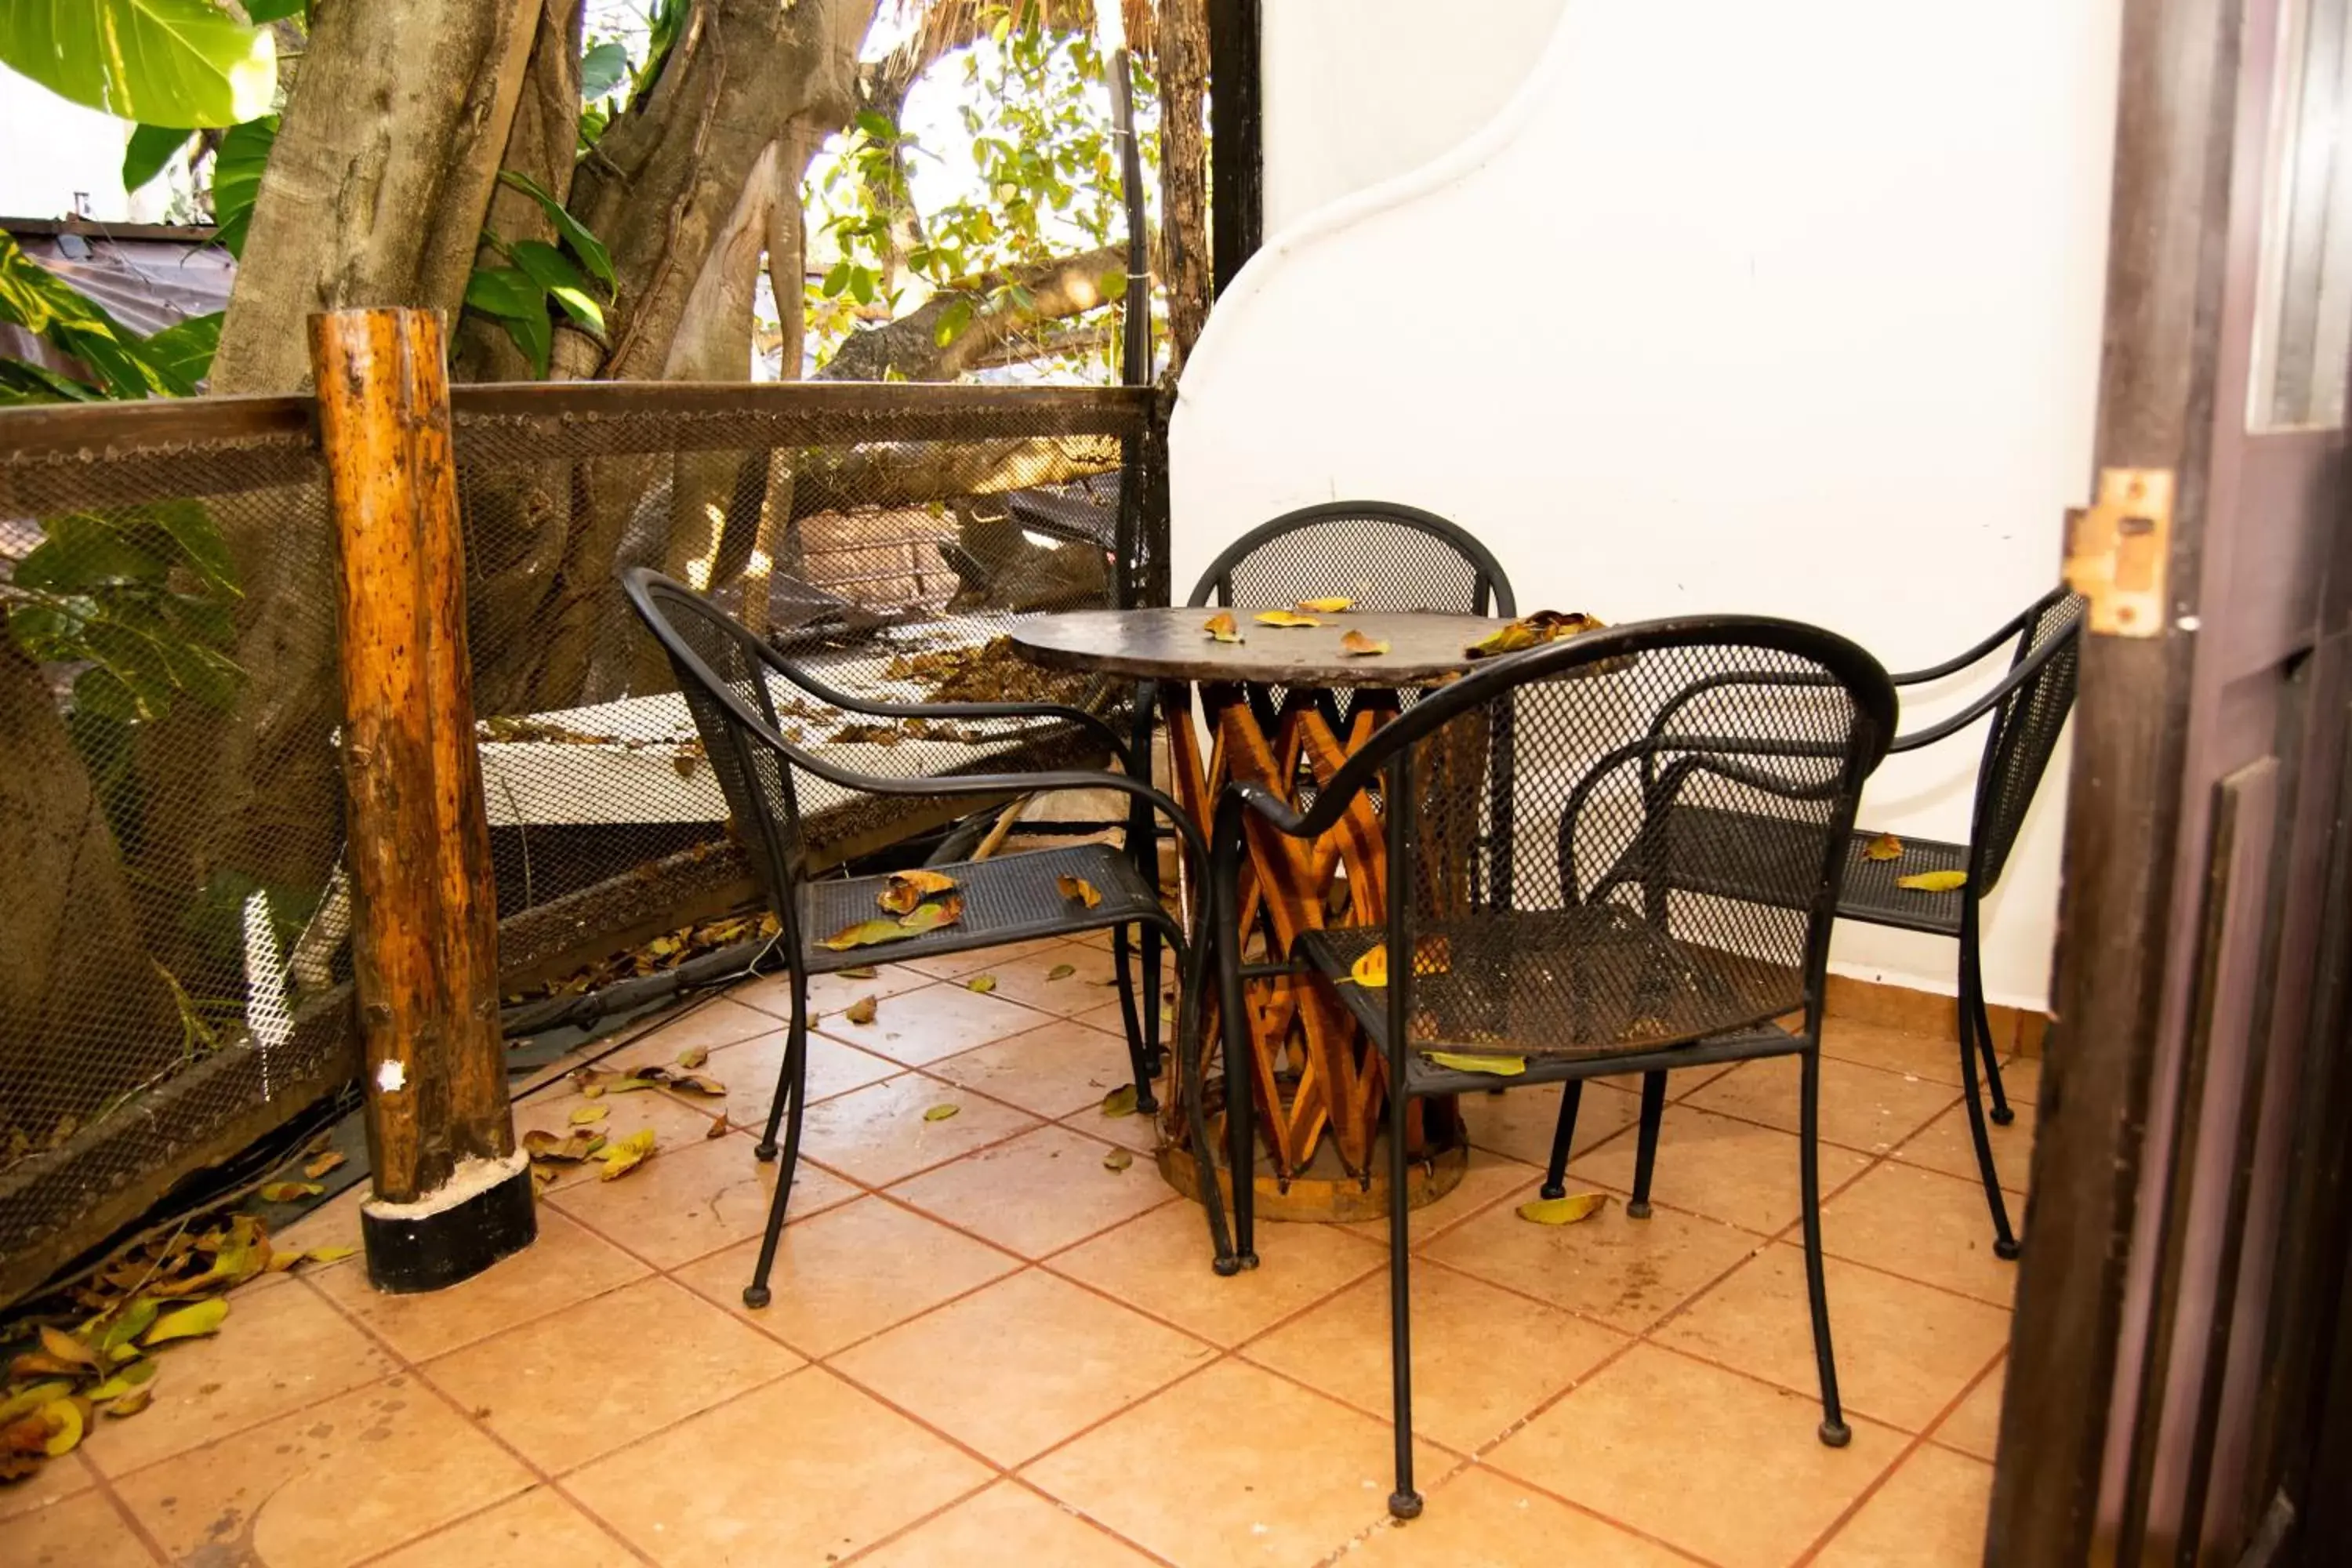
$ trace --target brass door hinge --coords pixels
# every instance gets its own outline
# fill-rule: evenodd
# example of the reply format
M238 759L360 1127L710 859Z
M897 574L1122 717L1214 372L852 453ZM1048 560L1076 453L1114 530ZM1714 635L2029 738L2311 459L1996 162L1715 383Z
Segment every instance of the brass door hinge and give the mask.
M2166 590L2175 478L2170 470L2108 468L2101 470L2096 499L2090 507L2068 509L2064 571L2066 584L2089 600L2088 628L2095 635L2145 638L2160 636L2168 620Z

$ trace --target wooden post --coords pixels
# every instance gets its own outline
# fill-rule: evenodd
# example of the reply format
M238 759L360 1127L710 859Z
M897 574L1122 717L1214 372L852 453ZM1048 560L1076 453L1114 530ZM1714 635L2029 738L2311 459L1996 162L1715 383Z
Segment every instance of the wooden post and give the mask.
M475 732L443 330L436 312L404 309L337 310L310 317L310 350L339 552L337 582L348 853L354 911L352 946L375 1191L362 1217L371 1276L385 1290L424 1290L457 1282L529 1243L536 1232L528 1161L516 1152L498 1015L495 895Z

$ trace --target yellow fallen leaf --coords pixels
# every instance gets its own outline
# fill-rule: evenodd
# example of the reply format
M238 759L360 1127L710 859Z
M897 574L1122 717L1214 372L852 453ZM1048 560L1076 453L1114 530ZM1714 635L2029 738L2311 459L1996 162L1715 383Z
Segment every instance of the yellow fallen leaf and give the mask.
M533 1162L575 1163L593 1155L602 1142L601 1135L582 1128L562 1136L544 1130L534 1129L523 1132L521 1142L528 1156Z
M49 1458L59 1458L70 1452L80 1443L86 1426L89 1407L79 1400L68 1397L53 1401L38 1413L50 1427L49 1436L44 1446L44 1451Z
M1391 645L1388 640L1372 638L1360 630L1350 628L1341 637L1340 645L1343 655L1353 657L1385 655L1391 651Z
M1528 1068L1524 1057L1483 1055L1473 1053L1457 1053L1433 1050L1422 1053L1425 1058L1434 1065L1453 1070L1507 1077L1524 1074Z
M1479 640L1465 647L1465 653L1474 658L1496 656L1523 650L1536 646L1543 639L1534 627L1516 619Z
M70 1393L73 1383L66 1378L31 1384L0 1400L0 1427L6 1427Z
M964 903L961 896L951 896L941 900L921 904L898 922L902 929L911 933L919 934L959 923Z
M1221 612L1203 622L1203 629L1213 638L1221 643L1239 644L1245 640L1238 630L1234 617L1230 612Z
M359 1248L348 1246L328 1246L310 1248L303 1257L306 1261L326 1264L340 1261L356 1255Z
M339 1151L328 1151L307 1163L303 1168L305 1176L315 1179L337 1168L346 1162L346 1156Z
M1349 609L1354 601L1348 597L1323 597L1297 601L1293 608L1300 612L1322 614L1339 614Z
M1119 1086L1108 1093L1101 1102L1101 1112L1105 1117L1118 1118L1135 1114L1138 1110L1139 1098L1137 1087L1131 1083Z
M950 1103L942 1103L931 1106L923 1112L923 1120L929 1122L937 1122L951 1118L959 1113L960 1106Z
M1415 945L1414 973L1418 977L1447 973L1450 968L1450 946L1443 936L1419 938ZM1385 943L1381 943L1365 952L1350 967L1349 977L1353 982L1368 988L1383 988L1388 984L1389 966Z
M932 894L952 890L957 885L953 878L936 871L919 869L891 873L887 886L877 897L877 903L881 909L904 916L911 913L923 900Z
M158 1372L158 1363L151 1360L141 1360L131 1363L110 1378L89 1390L86 1396L93 1403L100 1403L123 1396L151 1381Z
M1356 984L1370 988L1385 988L1388 984L1388 956L1384 943L1374 946L1358 958L1350 966L1349 978Z
M137 1388L113 1401L107 1405L107 1415L112 1418L128 1418L144 1410L152 1400L154 1391L151 1386Z
M845 1011L843 1016L847 1022L857 1025L867 1025L874 1022L877 1009L877 999L871 994L855 1000Z
M599 1181L609 1182L625 1174L652 1155L656 1146L656 1133L648 1127L604 1148L600 1153L604 1167L599 1175Z
M1963 870L1936 870L1901 877L1896 879L1897 888L1912 890L1940 893L1957 889L1966 885L1968 874Z
M217 1331L229 1310L229 1302L224 1298L216 1297L180 1307L161 1314L140 1342L142 1345L150 1347L178 1339L208 1335Z
M1300 628L1319 626L1322 623L1313 616L1303 615L1288 610L1274 610L1257 614L1254 618L1260 624L1276 627Z
M674 1089L713 1098L724 1098L728 1092L725 1085L719 1080L703 1074L688 1073L673 1076L669 1086Z
M320 1194L324 1190L319 1183L285 1181L263 1184L257 1191L262 1202L275 1204L287 1204Z
M593 1103L574 1108L570 1114L569 1122L573 1125L583 1125L592 1124L604 1120L609 1115L609 1107Z
M688 1047L677 1057L676 1066L691 1070L702 1067L708 1059L709 1050L707 1047L698 1045Z
M1902 841L1893 832L1885 832L1878 835L1866 844L1864 851L1865 858L1874 862L1885 862L1899 858L1905 850Z
M1059 981L1072 976L1076 973L1075 965L1068 963L1061 963L1054 966L1045 977L1048 982Z
M1132 1165L1134 1159L1133 1152L1124 1148L1113 1148L1106 1155L1103 1161L1104 1168L1115 1173L1123 1172Z
M878 977L878 971L874 965L855 965L844 967L834 972L844 978L872 979Z
M969 991L984 994L995 991L997 983L994 976L990 973L982 973L968 978L964 984Z
M1087 879L1066 875L1057 877L1057 889L1064 899L1078 901L1090 910L1099 906L1102 895Z
M1538 1224L1558 1226L1579 1222L1598 1212L1607 1203L1607 1194L1600 1193L1585 1193L1551 1199L1538 1199L1518 1205L1516 1212L1520 1218Z
M883 917L857 922L821 941L818 944L834 951L846 951L854 948L905 940L914 934L898 919Z

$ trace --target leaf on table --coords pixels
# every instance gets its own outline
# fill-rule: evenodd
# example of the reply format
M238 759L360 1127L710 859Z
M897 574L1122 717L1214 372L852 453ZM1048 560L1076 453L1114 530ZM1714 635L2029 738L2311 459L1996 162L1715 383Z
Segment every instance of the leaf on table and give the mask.
M1465 654L1473 658L1491 657L1520 651L1538 646L1543 639L1534 627L1523 621L1513 620L1480 640L1465 646Z
M154 1392L152 1386L142 1386L116 1398L108 1405L106 1413L111 1418L125 1419L137 1415L149 1406Z
M941 1103L928 1107L921 1115L926 1122L938 1122L959 1115L960 1106L952 1103Z
M1131 1166L1134 1161L1134 1155L1129 1149L1115 1147L1107 1153L1103 1161L1104 1168L1116 1173L1123 1172Z
M572 1110L568 1118L570 1124L576 1126L592 1124L605 1120L609 1113L609 1108L601 1104L592 1103L576 1107Z
M1057 877L1056 885L1061 896L1067 900L1080 902L1086 908L1090 910L1099 906L1102 895L1087 879L1065 874Z
M1068 978L1076 973L1076 965L1065 963L1053 966L1045 977L1047 982L1055 982Z
M996 989L997 982L992 973L982 973L971 976L965 981L965 987L970 991L983 994L992 993Z
M677 1066L689 1070L700 1068L707 1062L709 1054L708 1047L698 1045L688 1047L680 1053L676 1061Z
M1373 638L1360 630L1351 628L1341 637L1340 646L1343 655L1353 657L1385 655L1391 651L1391 645L1389 640Z
M1422 1053L1425 1059L1436 1066L1457 1071L1508 1077L1525 1074L1528 1061L1522 1057L1463 1053L1430 1050Z
M1898 859L1904 852L1904 845L1898 837L1891 832L1884 832L1868 841L1864 851L1865 858L1873 862L1884 862Z
M1298 600L1293 607L1296 611L1312 614L1338 614L1348 610L1354 602L1352 598L1342 596L1334 596Z
M1905 889L1936 893L1953 891L1966 885L1968 878L1965 870L1930 870L1896 879L1897 887Z
M1136 1085L1131 1083L1122 1085L1109 1091L1099 1104L1101 1112L1105 1117L1118 1118L1136 1114L1139 1107L1139 1092Z
M1547 1226L1559 1226L1580 1222L1598 1212L1607 1202L1607 1194L1598 1192L1572 1194L1558 1198L1538 1199L1518 1205L1516 1212L1524 1220Z
M229 1303L226 1298L215 1297L177 1308L161 1314L140 1342L142 1346L151 1347L179 1339L208 1335L217 1331L229 1310Z
M1322 624L1317 617L1286 610L1273 610L1258 614L1254 617L1257 623L1276 627L1291 628L1317 627Z
M1220 643L1239 644L1245 640L1238 629L1234 616L1228 611L1214 615L1203 623L1203 630L1213 638Z
M872 965L855 965L844 967L834 972L844 978L861 979L874 979L878 977L878 969Z
M684 1073L674 1076L670 1080L671 1089L713 1098L724 1098L729 1091L723 1083L708 1075L697 1073Z
M263 1184L258 1190L258 1195L266 1204L289 1204L321 1194L324 1190L320 1184L313 1182L283 1181Z
M843 1016L847 1022L856 1025L868 1025L873 1023L877 1016L877 1001L876 996L869 994L855 1000L844 1012Z
M600 1151L604 1168L599 1174L599 1181L610 1182L625 1175L641 1164L656 1152L656 1134L652 1129L644 1129Z
M958 886L954 879L938 871L919 869L890 873L887 887L876 897L878 907L902 916L911 913L923 900L932 894L950 891Z
M347 1157L341 1152L331 1150L306 1163L302 1169L306 1177L315 1179L344 1164Z

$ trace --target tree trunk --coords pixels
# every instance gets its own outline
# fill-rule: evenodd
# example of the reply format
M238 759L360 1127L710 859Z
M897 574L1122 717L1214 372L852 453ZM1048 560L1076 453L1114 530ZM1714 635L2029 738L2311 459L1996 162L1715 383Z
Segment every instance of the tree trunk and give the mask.
M1166 287L1169 312L1169 379L1178 376L1206 321L1211 295L1211 260L1207 226L1207 155L1202 120L1208 66L1207 0L1160 0L1158 26L1160 110L1161 253L1157 269Z
M568 200L578 149L583 17L579 0L541 0L533 39L499 168L529 177L562 202ZM533 374L529 361L501 327L478 315L459 315L451 323L456 341L451 379L468 382L528 381ZM509 243L524 239L554 242L554 225L530 194L499 182L491 188L483 227ZM475 256L475 265L497 265L495 255L485 243ZM564 337L585 337L562 328Z
M916 310L879 327L857 329L842 345L816 379L871 381L898 377L917 382L950 382L1041 324L1082 313L1107 301L1103 279L1125 275L1126 250L1121 243L1017 271L1013 278L1029 291L1033 303L1023 307L1008 297L992 304L979 304L973 293L944 291ZM970 322L946 345L938 342L940 319L958 299L978 307Z

